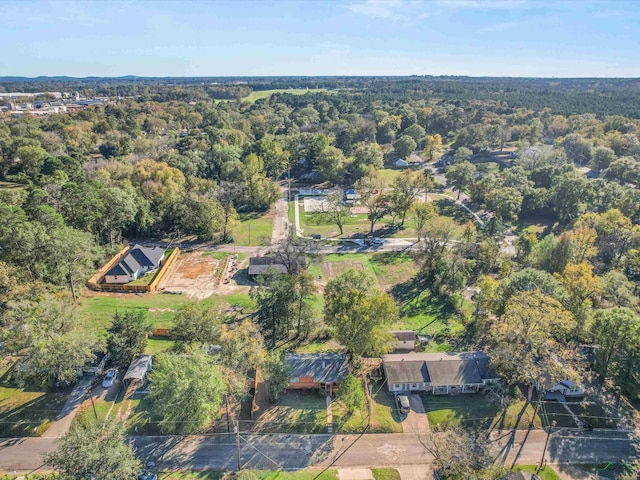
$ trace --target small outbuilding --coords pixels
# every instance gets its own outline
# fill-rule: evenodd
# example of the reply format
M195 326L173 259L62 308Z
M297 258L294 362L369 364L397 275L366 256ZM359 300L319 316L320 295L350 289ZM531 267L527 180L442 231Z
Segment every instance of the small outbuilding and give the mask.
M394 350L413 351L416 345L416 336L414 331L408 330L397 330L389 332L394 336L394 341L393 346Z
M405 160L400 158L396 158L398 159L394 160L393 165L397 168L405 168L409 167L409 163Z
M336 392L340 382L349 374L348 360L346 354L342 353L306 354L301 354L287 353L285 356L285 364L288 370L290 376L289 389L317 389L332 394Z
M123 381L126 387L128 387L133 384L141 384L145 382L148 372L152 370L153 366L152 357L149 355L141 355L134 358L134 359L127 370L123 378Z
M280 275L287 273L287 267L276 259L276 258L266 256L262 257L251 257L249 260L248 275L253 277L261 275L274 274Z

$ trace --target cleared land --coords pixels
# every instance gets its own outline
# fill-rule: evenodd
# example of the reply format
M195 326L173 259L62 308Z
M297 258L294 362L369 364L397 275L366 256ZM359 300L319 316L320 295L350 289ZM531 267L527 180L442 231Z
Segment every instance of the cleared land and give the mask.
M242 98L242 101L254 102L260 99L267 98L274 94L279 93L285 93L295 95L303 95L307 93L316 93L320 92L327 91L327 89L273 89L271 90L267 90L253 91L247 96Z
M273 223L274 216L272 211L263 215L253 214L241 215L240 219L240 223L234 233L234 240L232 243L239 246L262 246L269 245L272 237Z
M169 269L160 283L158 290L175 293L181 293L191 298L199 299L203 299L215 294L220 283L226 261L226 256L219 258L206 255L201 252L192 252L181 254L169 267Z

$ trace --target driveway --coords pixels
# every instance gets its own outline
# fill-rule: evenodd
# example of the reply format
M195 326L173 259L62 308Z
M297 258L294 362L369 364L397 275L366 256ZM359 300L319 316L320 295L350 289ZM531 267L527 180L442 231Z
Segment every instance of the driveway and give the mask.
M72 422L93 382L95 377L88 375L84 375L77 383L66 402L61 412L56 419L46 431L43 436L46 437L62 437L69 431Z
M404 433L415 433L422 434L429 433L430 429L428 417L425 411L424 405L419 394L409 394L410 411L405 419L402 423Z

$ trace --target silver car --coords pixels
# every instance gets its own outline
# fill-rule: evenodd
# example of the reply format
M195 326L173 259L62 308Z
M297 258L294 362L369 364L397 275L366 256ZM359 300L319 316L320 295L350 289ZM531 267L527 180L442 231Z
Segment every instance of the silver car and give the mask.
M117 369L111 369L109 370L108 370L102 383L102 387L105 388L110 388L114 383L117 376Z

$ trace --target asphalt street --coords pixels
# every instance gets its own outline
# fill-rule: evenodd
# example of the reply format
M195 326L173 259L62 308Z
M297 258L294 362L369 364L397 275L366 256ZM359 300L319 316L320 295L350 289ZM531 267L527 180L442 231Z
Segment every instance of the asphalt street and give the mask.
M434 460L428 450L428 435L410 434L316 435L242 435L240 437L242 468L285 469L344 467L368 467L430 464ZM130 437L141 459L154 462L157 469L180 470L237 469L237 447L235 434L224 434L212 436L174 436ZM551 434L545 457L548 463L561 464L574 464L610 461L637 461L640 457L640 445L632 433L600 430L589 432L559 430ZM490 441L499 460L509 466L514 463L534 464L540 461L547 436L544 430L520 430L493 434ZM42 455L55 449L55 438L30 438L26 439L7 439L0 442L0 470L7 472L31 472L45 469Z

